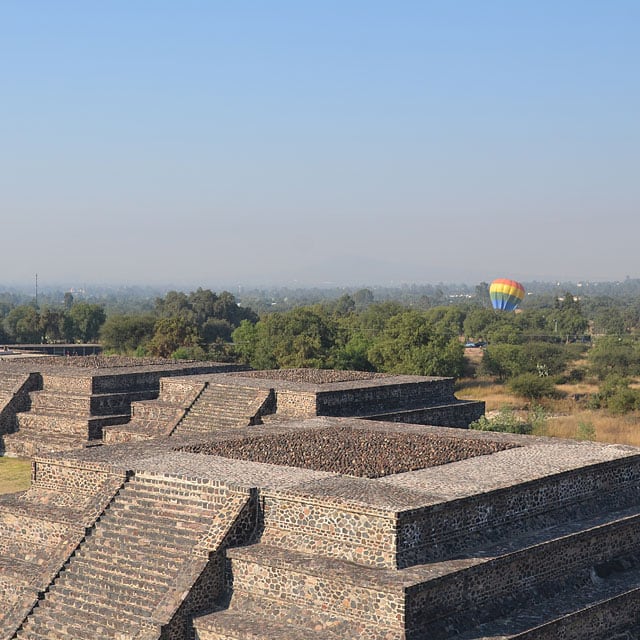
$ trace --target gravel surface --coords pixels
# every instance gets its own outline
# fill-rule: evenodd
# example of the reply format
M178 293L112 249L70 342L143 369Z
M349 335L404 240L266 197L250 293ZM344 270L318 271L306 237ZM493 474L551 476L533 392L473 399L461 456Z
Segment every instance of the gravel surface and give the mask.
M512 443L470 440L434 436L427 434L396 434L341 427L331 428L270 436L247 437L236 440L203 443L184 447L179 450L279 465L283 465L361 477L376 478L450 463L477 456L490 454L517 446Z

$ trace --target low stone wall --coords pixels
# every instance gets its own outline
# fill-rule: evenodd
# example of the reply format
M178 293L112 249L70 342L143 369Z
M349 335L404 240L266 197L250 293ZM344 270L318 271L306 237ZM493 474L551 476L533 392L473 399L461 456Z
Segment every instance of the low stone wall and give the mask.
M331 499L320 500L290 492L272 492L262 490L260 494L264 522L263 543L350 561L365 565L392 568L396 566L396 554L397 536L395 513L383 510L348 505L340 501L333 503Z
M384 384L334 390L319 390L317 394L316 407L317 415L344 417L357 415L368 416L378 413L406 410L412 408L421 408L433 405L441 405L455 400L454 393L454 378L433 378L425 381L415 382L406 382L395 384Z
M277 416L285 418L302 418L317 416L317 409L316 394L312 392L306 392L283 390L278 390L276 393Z
M373 416L367 416L368 419L403 423L462 428L468 428L469 424L479 419L485 412L485 403L478 401L457 401L457 402L441 406L390 413L386 413Z
M630 518L526 548L503 558L496 558L431 581L407 588L407 628L413 630L426 630L430 637L443 640L448 637L446 630L449 625L477 624L504 614L505 604L510 608L530 602L533 589L544 587L561 591L563 583L581 571L588 581L590 567L615 557L635 553L640 543L640 515Z
M474 536L488 530L497 530L503 537L510 531L515 537L530 528L533 521L539 527L541 514L548 514L548 527L571 515L569 508L573 505L579 505L582 516L589 513L597 514L612 509L621 509L635 502L639 496L640 470L640 457L630 460L618 460L563 473L556 477L550 476L497 491L477 494L467 498L440 503L417 510L398 514L398 564L400 568L434 561L461 552L473 545Z
M85 494L98 495L105 491L110 492L112 487L125 482L127 475L124 470L93 464L85 464L75 461L68 461L61 459L52 459L45 457L34 457L32 464L32 484L42 488L58 491L70 495Z
M188 366L178 366L174 369L168 367L157 370L126 373L100 374L92 375L92 393L106 393L122 391L139 391L151 389L159 391L160 379L164 377L181 376L229 372L243 369L238 365L223 365L217 364L213 365L204 363L200 365L196 364Z
M42 383L40 377L36 372L24 375L14 388L11 394L0 408L0 436L14 432L16 428L16 412L25 411L29 406L29 392L39 389Z

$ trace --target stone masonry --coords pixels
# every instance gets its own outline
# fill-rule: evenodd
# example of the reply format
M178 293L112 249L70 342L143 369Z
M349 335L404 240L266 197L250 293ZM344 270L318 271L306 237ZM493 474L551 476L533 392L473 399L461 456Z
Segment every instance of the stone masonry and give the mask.
M34 455L31 489L0 498L0 526L4 528L0 572L0 639L236 640L353 639L389 640L640 639L640 449L626 446L567 441L371 419L375 415L408 411L443 406L449 384L445 381L341 372L289 371L163 377L158 398L134 401L131 421L104 429L122 442L50 452ZM239 403L238 412L216 413L223 403ZM137 401L145 417L136 422ZM433 390L433 400L417 399Z

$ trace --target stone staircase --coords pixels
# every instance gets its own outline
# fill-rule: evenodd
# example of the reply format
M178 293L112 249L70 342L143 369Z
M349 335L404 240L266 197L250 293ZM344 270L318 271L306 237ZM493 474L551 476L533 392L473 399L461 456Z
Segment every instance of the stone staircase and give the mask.
M222 588L224 568L221 549L232 538L234 526L246 515L250 502L250 491L223 486L219 481L206 482L175 476L145 472L135 474L124 486L23 624L16 637L21 639L40 640L129 638L148 639L171 638L173 629L184 629L194 609L200 609L218 595Z
M27 491L0 497L0 639L13 638L13 633L80 541L108 502L124 481L124 474L84 469L77 464L73 473L75 479L71 481L67 469L45 460L34 461L32 485Z
M146 440L163 437L170 435L187 411L193 404L206 386L205 382L197 380L186 380L182 378L162 378L160 382L160 392L157 399L132 402L131 407L131 420L125 424L105 427L103 431L103 438L105 443L110 444L125 442Z
M78 376L42 374L42 388L30 392L29 409L16 415L18 430L4 437L6 451L14 455L29 456L101 444L104 426L126 423L129 419L131 401L140 398L147 398L156 394L152 389L129 391L106 391L94 390L93 378L89 376Z
M612 638L634 624L640 590L640 455L596 464L578 472L564 471L509 487L421 506L429 486L401 486L402 478L374 481L346 477L332 478L298 489L261 492L264 530L258 544L228 550L233 580L228 600L211 613L195 620L199 640L333 639L494 640L517 637L529 640ZM401 511L389 505L405 503Z
M171 435L179 436L196 434L200 435L209 433L216 430L260 424L262 414L270 410L269 406L272 401L273 393L271 389L211 383L207 383L206 388L202 391L185 416L177 425Z

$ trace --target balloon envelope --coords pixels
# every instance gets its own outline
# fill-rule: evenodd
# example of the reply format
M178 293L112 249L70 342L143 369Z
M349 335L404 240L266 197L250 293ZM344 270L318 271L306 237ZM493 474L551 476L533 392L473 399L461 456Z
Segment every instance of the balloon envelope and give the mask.
M489 290L491 302L494 309L505 310L514 310L524 298L525 294L524 287L519 283L513 280L500 278L493 281L490 286Z

